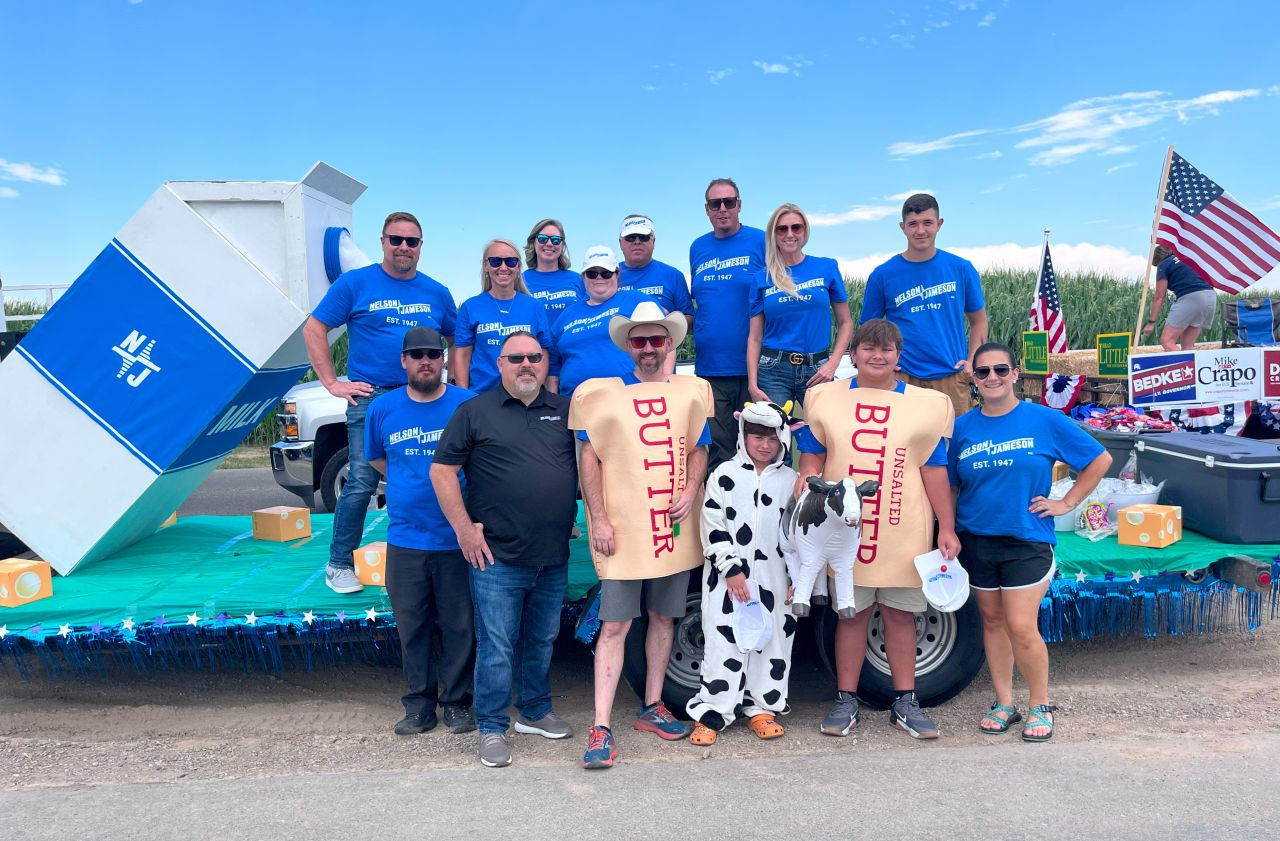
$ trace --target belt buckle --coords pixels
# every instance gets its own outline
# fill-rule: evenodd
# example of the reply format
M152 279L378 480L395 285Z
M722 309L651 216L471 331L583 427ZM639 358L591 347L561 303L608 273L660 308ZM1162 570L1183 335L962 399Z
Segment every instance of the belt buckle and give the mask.
M800 366L805 364L806 358L806 354L795 352L790 352L788 355L789 362L793 365Z

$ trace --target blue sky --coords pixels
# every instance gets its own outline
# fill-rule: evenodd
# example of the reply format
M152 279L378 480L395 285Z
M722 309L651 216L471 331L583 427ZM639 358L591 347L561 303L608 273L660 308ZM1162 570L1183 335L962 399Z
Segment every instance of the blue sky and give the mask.
M657 224L657 257L687 271L687 244L708 229L701 194L710 177L732 176L743 190L745 222L760 226L782 201L798 202L815 223L807 253L838 257L856 274L901 248L897 197L923 188L938 195L946 222L938 243L984 264L1031 265L1048 226L1059 271L1088 266L1133 275L1145 259L1161 162L1169 143L1273 226L1280 229L1280 74L1272 60L1276 14L1269 2L1034 4L1020 0L905 3L592 4L231 2L212 4L159 0L32 4L0 0L0 274L7 284L70 282L164 180L297 179L319 159L370 185L355 207L355 239L374 255L381 218L393 209L410 209L424 221L426 244L420 268L450 285L459 301L476 292L480 247L493 236L522 240L540 216L564 219L575 267L590 244L616 244L618 222L629 212L649 213Z

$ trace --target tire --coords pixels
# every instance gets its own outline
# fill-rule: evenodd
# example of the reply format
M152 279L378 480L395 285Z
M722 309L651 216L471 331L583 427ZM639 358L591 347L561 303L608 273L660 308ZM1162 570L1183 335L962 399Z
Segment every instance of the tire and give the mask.
M334 453L325 464L321 474L320 487L321 501L324 513L333 513L336 509L336 502L346 481L348 470L348 448L344 447Z
M700 671L705 641L702 624L700 582L697 575L691 574L685 616L675 621L674 636L662 693L662 701L677 718L687 720L686 705L698 691L700 684ZM625 642L624 677L643 705L646 671L645 640L648 624L648 613L644 613L633 621Z
M917 644L916 690L921 705L927 707L937 706L949 700L966 688L983 665L982 620L975 600L971 598L956 613L941 613L930 607L926 612L916 614ZM868 704L880 709L887 709L893 701L893 689L881 639L882 629L877 608L868 627L868 651L859 677L858 696ZM814 633L824 665L834 675L835 654L834 649L836 617L833 611L824 608L813 612Z

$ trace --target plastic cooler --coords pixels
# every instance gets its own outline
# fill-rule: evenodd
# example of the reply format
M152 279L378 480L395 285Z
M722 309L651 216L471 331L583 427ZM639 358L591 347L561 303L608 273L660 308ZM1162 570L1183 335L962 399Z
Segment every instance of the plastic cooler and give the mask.
M0 521L64 576L78 565L109 554L154 531L268 413L309 364L300 328L330 283L325 244L351 223L351 206L365 186L321 162L299 182L167 182L149 198L0 366L0 392L7 396L0 417L6 475L22 479L0 484Z
M1080 427L1102 444L1112 458L1112 462L1105 474L1105 477L1118 478L1135 446L1135 442L1140 438L1146 436L1131 432L1125 433L1099 429L1081 422ZM1166 433L1147 433L1144 435L1161 435ZM1078 475L1078 471L1072 470L1071 475Z
M1222 435L1175 432L1158 436L1142 437L1136 443L1140 473L1157 483L1164 482L1160 503L1182 506L1184 526L1214 539L1229 543L1280 543L1280 447L1275 443Z

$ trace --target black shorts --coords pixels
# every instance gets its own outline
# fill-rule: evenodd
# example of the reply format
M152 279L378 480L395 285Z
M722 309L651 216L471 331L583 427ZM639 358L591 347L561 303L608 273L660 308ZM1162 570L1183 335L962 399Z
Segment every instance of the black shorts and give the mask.
M1044 542L1034 542L1006 536L997 536L958 532L961 548L958 559L970 577L970 585L975 589L987 591L1029 588L1050 580L1056 570L1052 545Z

